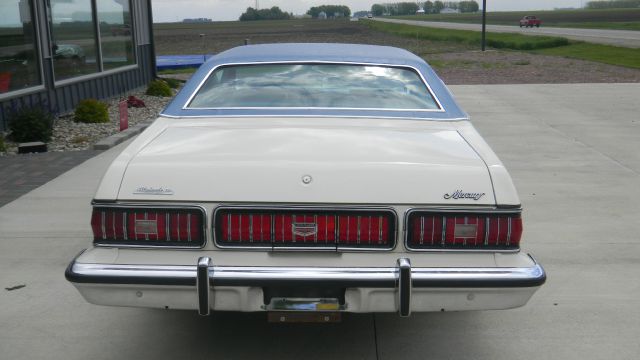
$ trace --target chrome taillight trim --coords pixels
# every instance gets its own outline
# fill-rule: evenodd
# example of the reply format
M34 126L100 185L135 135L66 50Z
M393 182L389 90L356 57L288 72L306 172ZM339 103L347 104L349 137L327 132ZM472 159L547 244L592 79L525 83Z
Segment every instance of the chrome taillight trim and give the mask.
M95 200L91 202L92 208L92 213L95 207L103 208L126 209L142 209L147 208L160 209L177 210L184 209L199 210L202 214L202 232L203 240L201 245L145 245L121 243L112 242L108 243L93 242L94 247L113 248L155 249L188 250L196 250L205 248L208 240L207 229L209 228L208 223L208 213L205 207L198 205L188 204L146 203L131 202L115 203L111 203L99 202Z
M498 253L516 253L520 252L520 247L511 249L467 249L423 248L412 248L409 244L409 230L408 232L410 215L415 212L424 212L440 214L447 213L463 213L486 214L517 214L521 216L522 212L522 207L506 208L495 207L487 208L483 208L467 207L463 208L457 207L418 207L416 208L410 208L405 211L403 223L403 242L406 250L412 252L427 252L440 253L444 252L485 253L489 252Z
M306 205L262 205L264 204L256 205L249 204L237 205L220 204L214 208L211 220L211 234L214 246L220 249L252 251L301 251L308 252L312 251L327 252L380 252L378 251L390 252L395 250L398 244L399 224L397 212L392 207L372 206L359 206L355 207L347 205L339 206ZM222 210L248 210L267 211L271 210L276 211L324 211L375 212L388 212L391 216L393 223L393 231L391 234L392 246L388 247L363 247L341 246L319 246L315 247L297 246L241 246L218 244L216 233L216 220L218 212Z

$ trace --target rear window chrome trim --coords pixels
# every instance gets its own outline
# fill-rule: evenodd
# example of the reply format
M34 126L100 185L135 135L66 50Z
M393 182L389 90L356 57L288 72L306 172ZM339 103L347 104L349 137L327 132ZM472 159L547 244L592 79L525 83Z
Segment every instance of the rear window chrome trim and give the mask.
M457 121L469 121L469 117L461 118L449 118L445 119L413 117L395 116L374 116L352 115L305 115L283 114L238 115L189 115L179 116L160 113L158 117L162 117L172 119L185 119L208 118L346 118L369 119L384 119L420 121L438 121L442 122Z
M522 214L522 207L506 208L493 207L487 208L480 208L466 207L462 208L456 207L417 207L407 209L404 214L403 225L403 244L406 250L410 252L452 253L518 253L522 250L520 247L513 249L444 249L422 248L412 248L409 244L409 230L408 232L410 215L415 212L421 212L436 213L440 214L445 213L466 213L489 214Z
M103 248L117 248L140 249L157 249L180 250L200 250L205 248L207 244L208 238L207 232L209 228L208 221L208 213L205 207L198 205L188 204L190 205L159 203L108 203L96 201L95 200L91 202L92 210L97 207L102 208L129 209L149 208L158 209L168 209L172 210L189 209L193 209L201 211L203 218L202 230L203 241L201 245L189 246L161 245L148 245L109 243L92 242L94 247Z
M209 226L211 233L212 242L216 248L227 250L260 251L279 252L334 252L338 253L343 252L392 252L397 248L399 241L398 237L399 233L399 226L398 215L394 208L382 206L363 206L351 207L347 205L343 206L301 205L253 205L249 204L245 205L236 205L220 204L214 208L211 218L211 225ZM256 210L263 211L267 210L284 211L296 211L300 210L309 211L348 211L352 212L365 211L369 211L388 212L392 217L394 229L391 239L393 242L393 246L384 248L366 247L338 246L333 247L323 246L316 247L272 246L262 246L258 245L252 246L240 246L219 244L216 238L216 219L217 215L220 210Z
M439 99L421 72L416 68L410 65L400 64L369 63L365 62L315 61L298 61L292 60L290 61L269 61L247 62L232 62L219 64L208 71L182 107L182 110L279 110L332 110L363 111L379 111L402 112L446 112ZM416 73L424 84L438 107L438 109L401 109L379 108L361 108L327 107L209 107L202 108L198 107L189 107L190 104L206 82L214 72L221 67L255 65L277 65L280 64L324 64L347 65L373 66L408 69Z

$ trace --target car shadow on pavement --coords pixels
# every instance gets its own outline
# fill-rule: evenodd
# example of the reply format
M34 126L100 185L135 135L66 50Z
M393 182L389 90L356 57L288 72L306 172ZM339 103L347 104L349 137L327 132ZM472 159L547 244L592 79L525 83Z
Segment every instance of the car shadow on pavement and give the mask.
M142 324L129 324L129 326L141 325L139 329L128 328L137 337L130 340L126 356L131 358L246 359L344 359L425 359L437 354L434 358L448 357L461 351L451 347L452 340L466 343L464 349L478 353L473 344L481 348L482 334L469 330L481 327L478 312L413 314L410 318L401 318L394 314L344 314L341 323L268 323L266 313L217 312L208 317L201 317L194 311L169 311L140 309L141 314L135 319L144 319Z

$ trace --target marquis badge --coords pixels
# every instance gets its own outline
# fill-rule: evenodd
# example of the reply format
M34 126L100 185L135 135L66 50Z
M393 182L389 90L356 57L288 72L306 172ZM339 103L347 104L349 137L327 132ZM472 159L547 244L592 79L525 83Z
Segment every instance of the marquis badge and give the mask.
M134 194L149 195L173 195L174 191L168 188L162 187L154 187L140 186L132 193Z
M486 194L484 193L470 193L464 192L461 190L457 190L451 194L448 193L444 194L444 199L472 199L476 201L478 200Z

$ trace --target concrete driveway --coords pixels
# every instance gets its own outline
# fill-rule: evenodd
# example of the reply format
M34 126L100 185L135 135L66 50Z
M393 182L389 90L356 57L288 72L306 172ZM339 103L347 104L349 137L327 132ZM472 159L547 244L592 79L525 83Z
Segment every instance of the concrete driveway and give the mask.
M574 40L609 45L634 48L640 48L640 31L624 30L590 29L550 27L545 26L543 21L542 27L538 28L521 28L518 26L496 25L487 25L487 32L506 33L517 33L525 35L559 36ZM481 31L481 24L441 22L382 18L374 18L374 20L387 22L438 28Z
M266 324L264 314L218 314L205 319L192 312L100 307L87 304L63 276L66 264L79 250L89 245L89 202L100 176L122 146L101 154L0 209L0 359L272 359L530 359L637 359L640 352L640 123L640 84L584 84L576 85L507 85L451 87L462 105L471 113L476 125L509 168L520 193L525 211L524 249L533 253L548 271L549 280L526 307L505 311L417 314L405 320L393 315L347 315L341 324ZM18 285L27 286L11 291L4 289Z

